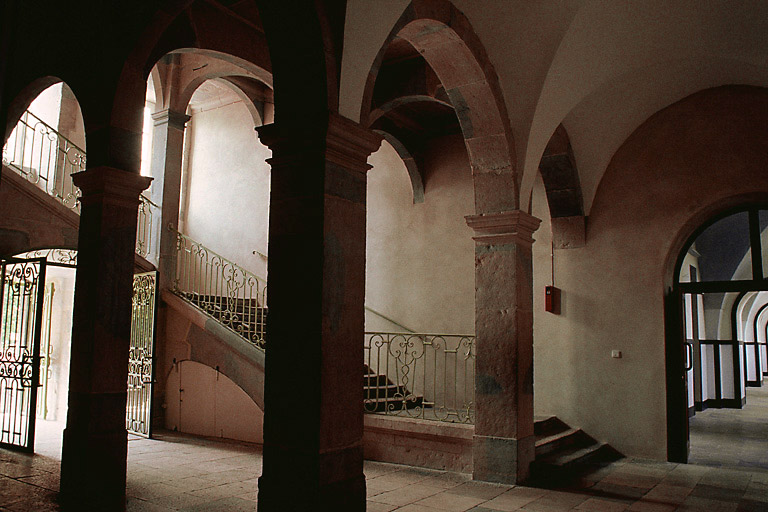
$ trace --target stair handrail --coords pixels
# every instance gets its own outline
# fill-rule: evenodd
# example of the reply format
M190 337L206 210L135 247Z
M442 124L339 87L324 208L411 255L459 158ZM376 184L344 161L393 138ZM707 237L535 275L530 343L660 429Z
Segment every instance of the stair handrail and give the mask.
M2 149L2 163L30 182L38 186L49 195L76 213L80 215L80 190L72 182L73 171L84 171L86 166L86 151L80 147L53 127L26 109ZM153 210L159 212L160 207L152 201L146 193L141 193L137 223L136 253L143 257L149 256L152 252ZM35 159L35 138L38 134L43 140L38 148L39 155ZM58 158L52 159L53 150L62 153L64 160L60 166ZM24 168L25 162L31 164L39 163L40 169L29 167L29 172ZM43 141L47 140L48 152L47 160L43 156ZM31 147L26 147L29 133L25 130L32 131ZM53 176L49 175L53 165Z
M47 193L69 208L79 212L80 207L78 199L80 194L79 189L72 184L71 175L86 168L86 151L30 111L26 109L3 147L2 156L3 164L14 170L24 178L40 187ZM28 148L27 141L31 131L31 142ZM25 163L29 164L29 173L25 168ZM64 160L60 160L59 151ZM33 168L36 163L40 168ZM36 147L36 139L39 143Z
M413 330L390 318L376 310L366 305L364 308L367 311L404 330L409 333L415 333L415 330Z
M266 312L267 304L267 282L263 279L179 231L172 226L167 227L176 237L176 255L174 279L171 284L171 291L240 336L246 341L260 348L265 349Z

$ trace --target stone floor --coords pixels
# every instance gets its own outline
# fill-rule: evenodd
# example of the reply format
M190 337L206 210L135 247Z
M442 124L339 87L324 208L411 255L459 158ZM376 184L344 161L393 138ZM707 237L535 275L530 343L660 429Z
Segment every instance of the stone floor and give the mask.
M768 434L760 436L768 422L768 403L761 413L745 410L736 415L725 415L718 411L706 411L695 418L692 445L698 462L717 463L720 467L626 459L601 468L566 485L549 489L520 486L509 486L472 482L469 475L375 462L365 462L369 512L504 511L524 510L537 511L688 511L768 511L768 467L758 467L768 453ZM132 512L186 512L255 511L262 460L260 446L204 439L161 431L153 441L131 436L129 443L128 483L128 510ZM38 454L31 456L0 449L0 511L59 511L56 503L59 472L60 435L55 435L60 426L47 424L39 429ZM714 418L712 432L708 430L709 418ZM765 395L749 403L755 407ZM761 452L752 456L751 449ZM727 459L717 459L718 453Z
M758 467L768 470L768 385L758 388L747 388L747 401L743 409L710 409L697 413L689 422L691 443L689 463L722 466Z

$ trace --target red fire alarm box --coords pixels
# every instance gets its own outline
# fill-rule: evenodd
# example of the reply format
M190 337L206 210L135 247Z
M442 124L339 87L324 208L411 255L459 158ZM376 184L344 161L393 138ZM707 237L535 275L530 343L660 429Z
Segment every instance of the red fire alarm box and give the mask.
M560 314L560 295L561 290L553 286L545 286L545 311L555 314Z

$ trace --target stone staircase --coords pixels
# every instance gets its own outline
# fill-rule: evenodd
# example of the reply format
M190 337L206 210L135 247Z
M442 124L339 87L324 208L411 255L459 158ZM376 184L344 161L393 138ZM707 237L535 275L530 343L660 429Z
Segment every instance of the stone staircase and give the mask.
M546 480L546 482L565 479L581 474L606 463L621 459L622 455L608 444L599 442L580 429L572 428L555 416L537 419L534 424L534 432L536 437L535 450L535 460L531 466L531 476L534 481Z
M249 299L231 298L219 296L202 295L195 293L178 293L185 299L215 319L221 324L240 336L246 341L264 349L264 327L266 323L267 308L259 306L256 299Z
M426 402L422 396L414 396L405 386L394 384L385 374L378 374L364 364L364 412L371 413L390 411L399 411L405 409L412 409L420 407L428 408L433 406L430 402Z
M239 334L223 324L187 300L168 290L161 290L160 295L165 308L164 316L167 332L175 332L189 347L189 359L220 371L246 392L249 396L260 408L264 408L264 385L265 350L254 343L250 343Z

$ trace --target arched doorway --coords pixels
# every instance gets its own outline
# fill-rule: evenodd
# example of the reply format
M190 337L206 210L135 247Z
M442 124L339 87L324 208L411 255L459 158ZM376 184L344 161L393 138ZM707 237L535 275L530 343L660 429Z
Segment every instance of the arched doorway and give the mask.
M701 421L693 418L696 414L709 409L742 409L749 400L747 387L762 385L761 357L755 325L763 311L757 299L768 289L768 210L761 204L747 204L722 212L696 229L688 239L677 259L674 284L665 299L666 328L668 456L670 461L688 462L691 451L691 426L701 427Z

